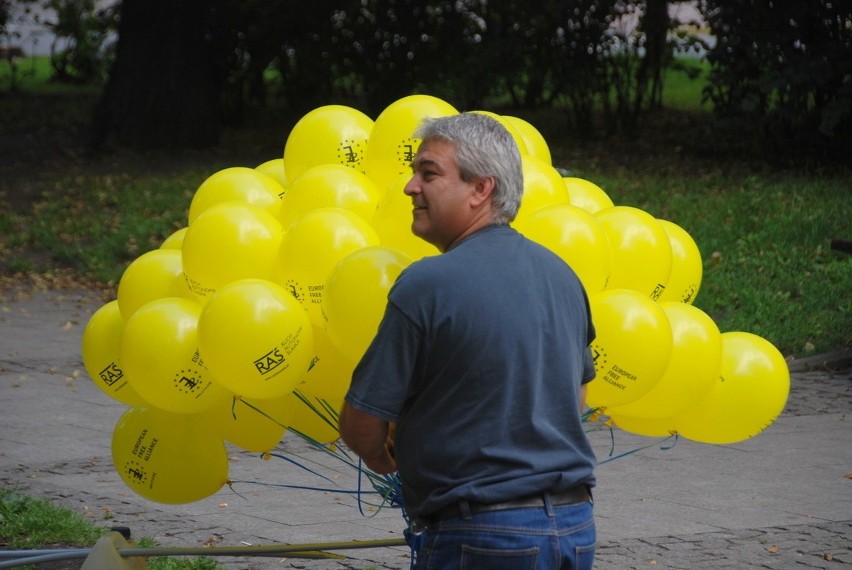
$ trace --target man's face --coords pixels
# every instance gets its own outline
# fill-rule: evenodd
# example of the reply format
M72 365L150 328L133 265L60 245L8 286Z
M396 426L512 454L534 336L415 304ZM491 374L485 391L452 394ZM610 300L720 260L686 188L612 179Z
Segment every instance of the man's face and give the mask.
M475 181L466 182L461 179L455 159L455 144L439 139L429 139L422 143L412 163L413 175L403 191L412 198L413 210L412 233L434 245L441 251L445 251L464 234L470 225L474 213L471 207L471 199L474 195Z

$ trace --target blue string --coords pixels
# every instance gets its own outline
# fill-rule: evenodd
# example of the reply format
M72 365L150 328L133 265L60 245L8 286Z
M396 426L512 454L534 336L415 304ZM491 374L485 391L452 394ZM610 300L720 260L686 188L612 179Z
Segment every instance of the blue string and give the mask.
M287 427L315 448L319 449L357 471L357 488L353 490L294 485L263 483L252 481L233 481L229 483L246 483L266 485L272 487L355 495L357 499L359 512L363 516L374 516L386 506L400 509L406 526L402 532L411 552L411 560L410 569L414 569L420 549L424 540L424 534L412 532L412 521L403 504L402 483L398 475L381 475L374 473L365 467L360 458L356 460L342 448L330 448L298 430ZM608 428L610 432L611 447L608 459L597 464L601 465L663 443L674 437L673 443L669 446L659 448L663 451L672 449L678 440L678 435L674 433L662 440L613 456L616 446L613 426L596 421L597 415L603 412L603 408L592 408L583 413L582 422L588 424L587 433ZM323 400L318 400L321 407L317 407L303 395L295 392L296 396L325 422L335 427L336 411ZM263 455L282 459L332 483L331 479L293 459L284 455L271 452ZM368 515L363 508L365 504L376 508L376 514ZM382 497L381 503L375 504L366 498L375 495ZM266 413L252 405L244 402L251 408L267 417ZM364 483L365 476L374 491L366 490ZM235 414L235 401L231 410Z

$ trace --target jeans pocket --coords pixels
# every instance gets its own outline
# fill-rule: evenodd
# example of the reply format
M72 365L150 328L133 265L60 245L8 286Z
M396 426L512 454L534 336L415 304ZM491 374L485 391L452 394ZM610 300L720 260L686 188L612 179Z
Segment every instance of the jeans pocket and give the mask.
M575 546L575 554L576 570L591 570L594 564L596 545L594 544L584 546Z
M539 548L535 547L522 549L488 548L476 547L468 545L462 545L461 551L460 570L534 570L538 564Z

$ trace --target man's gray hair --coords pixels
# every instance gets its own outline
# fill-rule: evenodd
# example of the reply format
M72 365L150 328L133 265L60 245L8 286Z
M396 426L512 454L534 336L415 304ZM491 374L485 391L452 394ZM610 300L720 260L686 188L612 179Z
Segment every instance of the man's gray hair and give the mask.
M520 153L516 142L510 133L500 122L485 114L472 112L441 117L425 119L415 132L414 136L423 139L440 139L453 143L455 147L455 157L461 179L467 182L480 178L493 177L496 182L492 199L495 214L494 222L507 223L515 219L521 201L523 190L523 175Z

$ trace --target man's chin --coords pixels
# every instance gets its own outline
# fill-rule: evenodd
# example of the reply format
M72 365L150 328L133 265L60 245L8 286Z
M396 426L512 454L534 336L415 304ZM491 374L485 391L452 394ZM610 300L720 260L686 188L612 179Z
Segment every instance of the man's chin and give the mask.
M427 229L421 225L415 220L411 226L411 231L413 235L429 243L432 243L429 238L429 233Z

